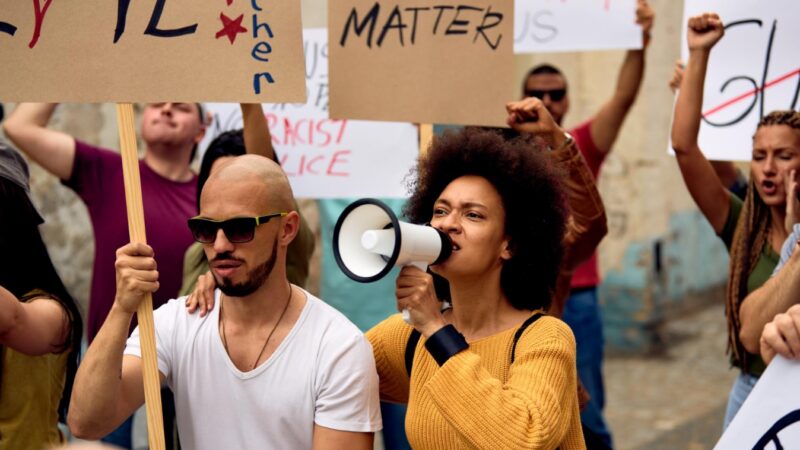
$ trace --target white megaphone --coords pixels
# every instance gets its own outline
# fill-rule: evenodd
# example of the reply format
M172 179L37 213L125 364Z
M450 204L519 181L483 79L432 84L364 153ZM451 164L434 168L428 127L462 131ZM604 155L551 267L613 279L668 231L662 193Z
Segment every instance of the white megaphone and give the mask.
M334 257L341 270L351 279L364 283L376 281L382 278L396 266L413 265L425 271L428 265L441 263L451 255L452 243L446 234L430 226L412 224L400 221L392 210L384 203L375 199L360 199L347 206L338 219L334 229L333 242ZM410 319L408 310L403 310L403 318L407 323Z

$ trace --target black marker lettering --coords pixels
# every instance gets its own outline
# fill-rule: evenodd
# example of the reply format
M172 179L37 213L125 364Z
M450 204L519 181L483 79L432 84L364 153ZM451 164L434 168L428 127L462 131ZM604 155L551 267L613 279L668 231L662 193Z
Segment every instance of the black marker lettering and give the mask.
M187 26L175 29L159 29L158 25L163 12L166 0L156 0L156 4L153 13L145 31L144 35L152 35L158 37L177 37L195 33L197 28L197 24Z
M406 11L413 11L413 21L411 35L411 44L413 45L415 42L415 38L417 26L418 14L419 11L424 10L428 11L431 8L427 7L411 7L409 8L405 8Z
M444 10L450 9L454 9L454 7L453 6L445 5L440 5L436 6L433 6L433 9L438 9L439 11L434 25L433 32L434 36L437 32L438 28Z
M764 66L760 88L759 109L759 118L764 117L764 108L765 94L764 89L767 82L767 78L771 57L771 53L775 35L776 29L776 20L773 20L773 22L768 42Z
M376 2L364 18L362 22L359 25L357 12L355 8L352 10L345 25L342 36L340 40L340 46L344 47L351 24L356 34L359 38L368 24L369 26L369 31L367 37L367 46L371 49L372 42L372 38L380 9L380 5Z
M17 28L9 23L0 21L0 33L5 33L14 36L16 32Z
M117 18L117 22L115 30L113 42L117 43L120 38L125 31L128 8L129 8L130 0L119 0L118 3Z
M468 30L465 28L469 25L469 20L458 20L459 13L464 10L473 11L483 11L482 8L472 7L474 6L459 5L456 10L456 12L450 24L444 33L447 35L455 34L458 35L467 34ZM460 26L466 27L461 29L454 29L454 27L460 27Z
M377 45L379 48L382 44L388 31L391 29L397 29L400 45L404 47L403 30L408 26L402 22L402 17L400 11L399 6L395 6L394 10L390 14L377 41ZM396 17L396 23L393 23L395 19Z
M719 123L712 122L705 117L702 120L711 126L718 127L726 127L737 123L744 119L753 109L756 105L758 94L758 85L753 78L745 76L737 76L726 81L721 88L719 92L723 93L730 83L735 81L742 80L749 82L752 86L754 93L752 101L742 114L730 121L729 122Z
M491 6L489 6L484 16L482 23L476 29L476 34L473 43L478 39L478 36L483 36L487 43L493 50L497 49L502 38L502 34L499 34L494 42L486 35L485 30L493 28L499 25L503 20L503 13L491 12ZM495 21L487 25L487 18L493 18Z

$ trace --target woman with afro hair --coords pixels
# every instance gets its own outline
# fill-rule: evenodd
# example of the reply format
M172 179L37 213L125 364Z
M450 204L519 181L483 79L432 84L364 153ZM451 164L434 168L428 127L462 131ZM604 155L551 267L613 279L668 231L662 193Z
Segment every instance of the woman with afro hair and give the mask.
M403 268L396 282L397 310L409 309L410 326L397 313L368 331L380 378L381 400L407 404L406 433L413 448L584 449L579 413L574 338L567 324L543 313L549 308L563 264L568 212L568 194L561 183L561 176L544 149L558 153L568 149L576 153L573 140L557 125L539 100L531 98L507 104L509 125L526 136L508 140L496 131L468 128L436 138L419 163L411 197L404 211L410 222L427 223L450 236L453 254L445 261L430 267L432 274L411 266ZM436 279L446 280L446 289L438 289Z

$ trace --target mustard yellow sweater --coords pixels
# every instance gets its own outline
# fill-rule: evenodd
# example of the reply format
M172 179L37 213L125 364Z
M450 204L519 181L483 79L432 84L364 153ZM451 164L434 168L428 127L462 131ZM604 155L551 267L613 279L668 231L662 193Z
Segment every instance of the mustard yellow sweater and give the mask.
M405 348L412 329L398 314L383 321L367 333L373 348L380 381L380 395L384 401L408 404L405 428L411 446L416 449L446 449L469 448L492 449L584 449L577 395L577 380L574 337L567 325L555 318L544 316L528 327L518 341L514 364L510 363L512 342L516 327L470 343L470 348L453 356L440 368L424 347L424 337L419 338L410 381L405 366Z

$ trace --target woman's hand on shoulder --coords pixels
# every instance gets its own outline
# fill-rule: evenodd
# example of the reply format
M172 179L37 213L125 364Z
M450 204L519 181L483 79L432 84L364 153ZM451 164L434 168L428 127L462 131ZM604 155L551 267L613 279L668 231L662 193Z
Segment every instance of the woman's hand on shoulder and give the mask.
M214 278L210 271L200 275L193 291L187 298L186 302L187 312L193 314L198 308L200 311L200 317L203 317L214 308L214 292L216 288L216 283Z
M446 324L441 312L441 304L435 292L433 277L429 274L414 266L406 266L401 271L396 281L396 287L397 307L398 311L409 310L410 324L427 338Z

